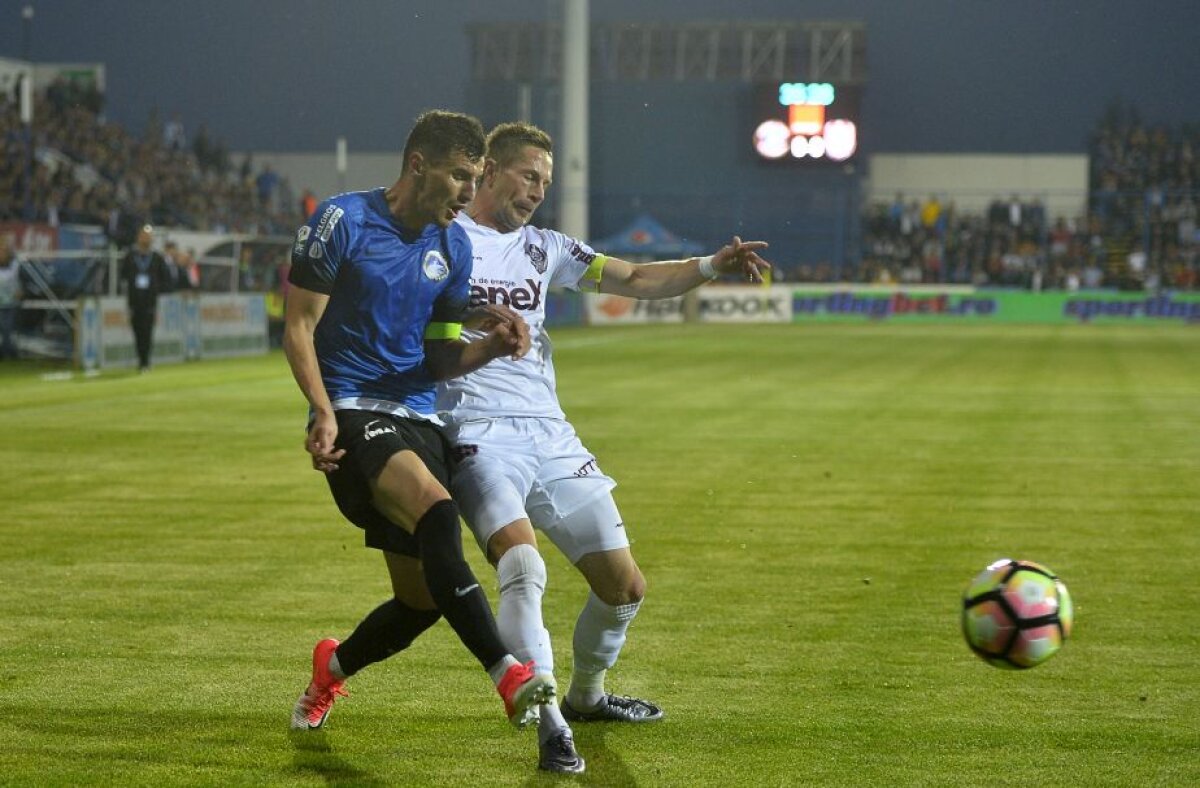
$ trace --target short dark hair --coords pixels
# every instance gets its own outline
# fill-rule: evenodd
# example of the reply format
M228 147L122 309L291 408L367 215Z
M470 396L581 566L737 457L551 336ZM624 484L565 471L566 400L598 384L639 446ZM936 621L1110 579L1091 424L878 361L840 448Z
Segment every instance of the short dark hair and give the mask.
M487 136L487 157L496 161L499 166L506 166L519 154L522 148L532 145L553 154L553 143L551 137L543 130L532 124L524 122L510 122L497 125Z
M483 157L486 145L484 130L478 118L464 114L440 110L431 110L423 113L418 117L408 136L403 152L402 174L407 168L410 155L414 152L419 152L427 159L434 162L443 162L456 152L461 152L474 162Z

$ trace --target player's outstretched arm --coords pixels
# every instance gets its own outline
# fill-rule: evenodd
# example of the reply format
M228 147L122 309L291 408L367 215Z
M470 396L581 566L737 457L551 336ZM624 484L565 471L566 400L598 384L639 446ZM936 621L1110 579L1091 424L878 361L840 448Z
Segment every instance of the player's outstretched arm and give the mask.
M763 282L763 273L772 266L757 253L769 246L765 241L743 241L735 236L731 242L710 256L677 261L668 261L646 264L635 264L616 258L606 258L598 287L601 292L643 299L658 299L680 295L721 275L735 274L752 283Z
M313 339L315 328L326 308L329 297L292 284L286 303L283 348L294 378L310 405L314 418L306 437L305 448L311 456L314 469L328 473L337 469L337 462L344 454L343 450L334 451L334 445L337 435L337 424L333 409L321 376Z

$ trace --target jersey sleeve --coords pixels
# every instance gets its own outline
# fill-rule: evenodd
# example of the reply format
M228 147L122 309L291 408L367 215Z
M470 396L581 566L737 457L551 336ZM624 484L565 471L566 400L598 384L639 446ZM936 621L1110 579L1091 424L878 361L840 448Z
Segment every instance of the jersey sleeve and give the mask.
M446 286L434 302L430 322L426 329L425 336L426 340L459 338L463 321L469 305L469 292L473 261L473 254L471 242L462 227L456 223L451 225L444 232L447 248L450 255L450 273Z
M350 247L352 239L348 221L343 221L347 209L332 200L325 200L310 217L307 223L298 229L292 248L292 265L288 278L290 283L311 291L328 295L332 292L340 264Z
M548 250L553 264L550 279L550 286L580 291L595 292L598 288L606 256L600 254L583 242L555 231L545 231Z

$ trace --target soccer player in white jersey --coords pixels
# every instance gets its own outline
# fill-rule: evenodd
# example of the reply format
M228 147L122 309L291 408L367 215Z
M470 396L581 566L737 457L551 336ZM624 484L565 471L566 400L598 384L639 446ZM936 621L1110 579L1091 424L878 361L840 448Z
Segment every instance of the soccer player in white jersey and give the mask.
M552 139L537 127L521 122L498 125L489 136L484 172L471 205L456 218L472 241L471 305L503 304L519 312L528 324L533 348L522 359L499 359L467 375L439 384L437 409L447 422L458 465L452 484L454 497L485 554L497 567L500 589L497 623L507 645L519 659L532 659L538 671L553 672L553 656L540 609L547 571L536 546L535 528L549 538L583 574L591 589L574 629L574 663L570 688L560 707L544 706L539 722L540 768L558 772L583 772L584 762L575 749L568 722L601 721L645 722L660 719L664 712L653 702L606 693L605 674L615 663L645 593L645 581L631 553L625 527L610 492L615 486L577 436L558 402L550 342L544 329L546 292L553 288L588 290L646 299L677 296L723 274L736 274L756 283L769 265L756 254L766 243L734 241L708 257L640 265L597 254L582 241L528 224L552 183Z

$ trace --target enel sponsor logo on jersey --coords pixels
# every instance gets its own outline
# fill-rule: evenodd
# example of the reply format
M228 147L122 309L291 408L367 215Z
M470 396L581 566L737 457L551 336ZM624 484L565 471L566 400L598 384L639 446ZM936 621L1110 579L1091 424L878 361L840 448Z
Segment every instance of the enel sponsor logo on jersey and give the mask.
M478 307L489 303L509 306L516 310L525 311L535 311L541 306L542 284L534 279L526 279L525 283L528 287L517 286L513 287L472 285L470 291L470 307Z

